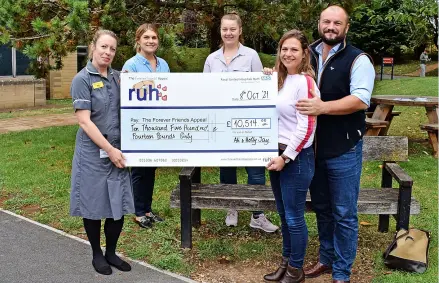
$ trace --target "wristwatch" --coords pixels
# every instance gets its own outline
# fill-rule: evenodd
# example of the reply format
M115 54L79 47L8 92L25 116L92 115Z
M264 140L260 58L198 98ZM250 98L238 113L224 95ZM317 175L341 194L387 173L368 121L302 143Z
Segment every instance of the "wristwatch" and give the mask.
M281 156L285 163L285 164L290 162L291 160L289 157L283 154Z

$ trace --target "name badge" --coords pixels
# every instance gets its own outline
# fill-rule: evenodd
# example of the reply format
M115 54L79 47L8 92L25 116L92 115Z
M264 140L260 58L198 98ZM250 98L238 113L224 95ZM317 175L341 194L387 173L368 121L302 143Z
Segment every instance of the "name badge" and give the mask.
M93 88L93 89L102 88L104 85L102 81L98 81L100 82L96 82L92 84Z

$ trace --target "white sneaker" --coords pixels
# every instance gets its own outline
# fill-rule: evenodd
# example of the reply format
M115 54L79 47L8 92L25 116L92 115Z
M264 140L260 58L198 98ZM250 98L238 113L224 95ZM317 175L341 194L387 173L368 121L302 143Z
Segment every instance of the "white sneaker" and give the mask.
M226 219L225 220L226 226L235 226L236 228L238 221L238 212L237 210L229 209L227 213Z
M254 215L251 216L250 227L263 230L264 231L270 233L274 232L279 229L279 227L273 224L268 220L264 214L260 214L258 218L257 219L252 216Z

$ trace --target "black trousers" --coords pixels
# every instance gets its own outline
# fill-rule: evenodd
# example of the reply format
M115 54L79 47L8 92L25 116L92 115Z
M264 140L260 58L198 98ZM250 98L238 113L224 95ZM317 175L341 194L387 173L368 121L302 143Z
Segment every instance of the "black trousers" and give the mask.
M131 172L133 188L134 199L135 211L135 215L139 217L143 216L147 213L151 212L152 199L155 181L155 172L158 167L132 167Z

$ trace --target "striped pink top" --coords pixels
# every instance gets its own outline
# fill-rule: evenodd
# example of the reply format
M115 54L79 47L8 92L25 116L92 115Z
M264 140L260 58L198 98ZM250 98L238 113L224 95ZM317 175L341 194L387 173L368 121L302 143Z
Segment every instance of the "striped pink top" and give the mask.
M278 93L276 109L277 109L279 120L279 143L287 145L284 154L293 160L294 160L303 148L307 148L312 145L316 127L316 117L300 114L296 109L295 105L299 99L306 98L311 98L308 89L307 81L305 76L300 74L288 75L286 79L283 87ZM320 93L314 81L312 80L314 87L318 96L320 96Z

